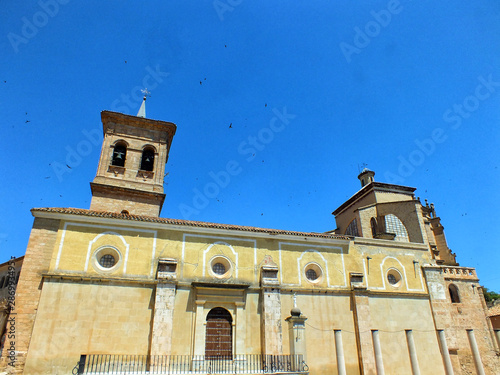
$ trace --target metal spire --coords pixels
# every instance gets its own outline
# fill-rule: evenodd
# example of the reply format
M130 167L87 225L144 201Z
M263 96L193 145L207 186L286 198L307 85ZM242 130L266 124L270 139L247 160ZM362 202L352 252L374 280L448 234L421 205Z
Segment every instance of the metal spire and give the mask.
M146 117L146 105L145 107L146 100L148 95L149 97L151 92L147 90L147 88L143 89L140 91L144 94L143 101L139 110L137 114L137 117L141 117L144 118Z

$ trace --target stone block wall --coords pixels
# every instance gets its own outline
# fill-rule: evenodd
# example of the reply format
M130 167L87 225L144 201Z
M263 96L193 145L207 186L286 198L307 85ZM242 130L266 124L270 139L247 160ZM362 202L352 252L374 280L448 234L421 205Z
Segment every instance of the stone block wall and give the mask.
M426 267L426 277L430 293L431 301L436 328L444 330L454 374L472 374L484 372L489 375L495 375L500 373L500 362L497 353L494 335L491 325L487 318L486 306L483 294L476 275L474 269L461 267L433 266L435 267ZM449 288L453 285L458 291L458 300L452 301ZM480 358L474 357L472 335L479 351ZM476 366L482 367L479 371Z
M15 367L8 370L17 373L22 372L32 335L32 332L38 309L40 297L42 290L42 274L48 271L57 237L57 233L60 224L59 220L55 220L42 218L35 218L24 260L16 293L15 308L16 327L15 350L16 354ZM0 368L7 365L4 357L0 364Z

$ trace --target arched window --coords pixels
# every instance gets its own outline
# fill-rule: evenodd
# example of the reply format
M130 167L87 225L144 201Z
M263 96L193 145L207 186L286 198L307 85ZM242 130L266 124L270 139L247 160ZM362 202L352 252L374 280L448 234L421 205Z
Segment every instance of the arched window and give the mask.
M348 226L345 232L346 235L357 236L359 236L358 228L357 226L357 222L356 218L352 220Z
M154 165L155 151L151 148L147 148L143 150L141 161L140 169L146 171L153 171Z
M459 291L457 286L453 284L450 284L449 288L449 292L452 304L453 303L460 303L460 298Z
M409 242L409 237L406 229L404 225L398 217L392 214L385 215L385 220L386 232L395 234L397 236L393 239L396 241Z
M112 164L114 166L124 167L126 157L127 149L126 145L122 143L117 143L119 144L116 144L113 151Z
M377 222L375 218L373 216L370 221L371 229L372 233L372 237L375 238L377 234Z
M232 360L232 316L225 308L217 307L209 311L206 320L206 330L205 353L206 359L223 359Z

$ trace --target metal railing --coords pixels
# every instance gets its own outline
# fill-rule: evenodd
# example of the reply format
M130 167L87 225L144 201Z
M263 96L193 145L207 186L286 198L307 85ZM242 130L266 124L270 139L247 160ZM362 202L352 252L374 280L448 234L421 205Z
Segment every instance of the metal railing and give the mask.
M309 369L302 355L245 355L223 356L200 356L182 355L160 356L136 355L118 355L92 354L90 355L82 355L73 372L75 375L128 374L267 374L282 373L307 374Z

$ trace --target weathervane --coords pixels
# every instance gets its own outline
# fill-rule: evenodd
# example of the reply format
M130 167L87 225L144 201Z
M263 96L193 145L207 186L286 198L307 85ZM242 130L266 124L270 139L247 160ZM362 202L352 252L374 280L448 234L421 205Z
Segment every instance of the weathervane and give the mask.
M146 112L145 103L148 96L150 96L151 92L146 88L140 90L143 93L144 97L143 96L143 101L139 110L137 114L137 117L140 117L145 118L146 116Z
M358 172L361 173L368 165L367 163L363 163L362 162L361 167L361 169L359 163L358 165Z
M150 96L151 92L146 88L142 89L141 90L141 91L144 95L144 99L145 101L148 96L150 97L151 95Z

